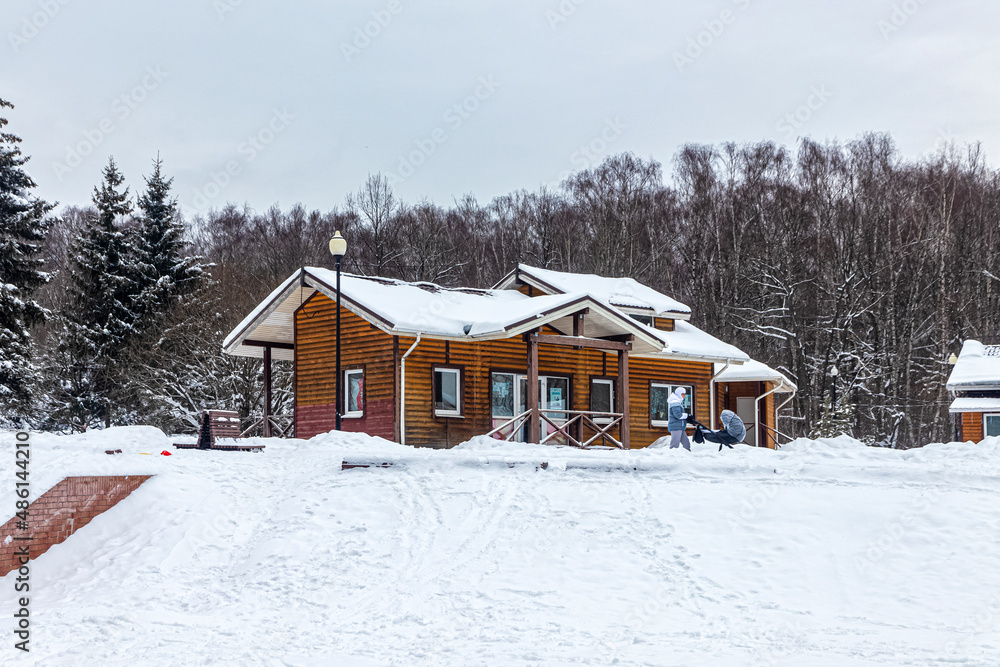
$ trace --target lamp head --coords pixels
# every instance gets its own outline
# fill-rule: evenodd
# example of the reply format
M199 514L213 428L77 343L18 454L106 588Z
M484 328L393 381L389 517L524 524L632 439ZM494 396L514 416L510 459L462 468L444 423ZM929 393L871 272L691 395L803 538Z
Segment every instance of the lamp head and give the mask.
M340 231L336 231L329 243L329 250L334 257L341 258L346 254L347 248L347 242L341 234Z
M951 353L948 360L949 365L953 365L953 366L957 364L958 358L954 353Z
M831 368L830 372L830 376L836 377L839 375L839 371L836 365L835 365Z

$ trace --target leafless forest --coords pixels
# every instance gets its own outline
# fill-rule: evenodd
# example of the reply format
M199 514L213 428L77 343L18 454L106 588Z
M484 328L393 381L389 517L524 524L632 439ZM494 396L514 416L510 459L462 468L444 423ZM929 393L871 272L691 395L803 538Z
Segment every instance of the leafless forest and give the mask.
M388 178L376 174L346 196L342 207L323 213L299 204L287 210L252 211L233 204L186 221L187 257L206 267L204 285L163 312L156 326L120 349L115 382L105 383L99 407L69 409L63 399L68 363L59 357L57 321L67 304L74 242L96 210L70 207L62 211L46 238L46 268L56 276L37 296L53 316L34 330L42 380L32 420L49 428L68 430L101 423L152 423L173 431L190 430L192 416L205 407L232 408L249 417L259 412L262 389L259 362L224 357L219 350L223 336L276 285L301 265L332 266L325 244L339 228L351 243L344 267L349 272L488 288L520 262L561 270L633 277L691 305L695 324L791 376L801 390L779 426L792 436L810 433L830 422L875 445L905 447L953 437L945 384L948 357L966 337L995 337L1000 317L1000 173L988 165L976 146L949 148L919 160L901 158L888 135L871 134L845 144L803 141L794 149L771 143L685 147L666 165L629 154L612 155L596 167L573 174L558 190L518 191L484 203L463 195L448 204L398 201ZM281 407L288 411L290 368L279 371ZM832 366L839 368L838 407L831 411ZM128 215L116 223L127 229Z

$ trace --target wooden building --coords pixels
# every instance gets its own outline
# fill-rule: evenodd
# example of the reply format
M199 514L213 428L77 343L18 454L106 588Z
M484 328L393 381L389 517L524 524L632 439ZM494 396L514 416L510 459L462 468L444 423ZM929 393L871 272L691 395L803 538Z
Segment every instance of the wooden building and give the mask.
M1000 345L985 345L975 340L966 340L947 382L947 388L954 398L949 410L957 422L957 438L963 441L981 442L985 437L1000 436Z
M796 391L785 377L690 324L691 308L632 280L563 273L521 265L490 291L343 274L341 285L341 378L335 372L336 281L333 270L307 267L288 278L225 339L225 353L265 358L265 371L273 358L294 362L295 434L303 439L335 428L338 380L341 385L342 430L360 431L413 446L451 447L480 434L508 440L561 444L644 447L667 435L667 399L677 386L687 387L688 410L702 423L715 425L722 408L737 410L748 424L748 443L775 447L779 404L774 396Z

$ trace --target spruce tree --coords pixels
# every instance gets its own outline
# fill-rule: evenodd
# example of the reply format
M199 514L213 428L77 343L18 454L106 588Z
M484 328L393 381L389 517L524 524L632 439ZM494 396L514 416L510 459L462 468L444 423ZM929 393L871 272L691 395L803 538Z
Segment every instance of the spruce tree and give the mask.
M157 156L152 175L146 179L146 190L138 199L138 206L141 211L136 242L136 263L139 272L137 306L141 313L144 326L148 326L165 315L177 302L180 298L196 291L201 283L202 269L196 264L197 258L183 257L184 239L184 227L178 212L177 198L170 196L173 179L165 179L162 172L162 160Z
M37 185L23 168L29 157L22 155L19 146L20 138L3 130L9 121L0 116L0 422L21 422L30 413L34 391L39 379L38 371L33 362L33 344L29 329L44 320L46 313L31 297L33 292L50 278L42 269L41 248L51 222L47 215L54 207L29 193ZM0 98L0 110L14 106Z
M117 366L118 358L137 334L138 309L136 305L139 269L136 265L132 234L121 224L132 210L128 187L122 188L124 180L112 157L103 172L103 183L94 189L93 200L96 210L83 233L71 250L71 306L64 318L64 337L59 350L72 365L68 373L68 382L64 383L63 403L73 421L84 428L96 418L103 418L105 426L110 425L116 391L123 385Z

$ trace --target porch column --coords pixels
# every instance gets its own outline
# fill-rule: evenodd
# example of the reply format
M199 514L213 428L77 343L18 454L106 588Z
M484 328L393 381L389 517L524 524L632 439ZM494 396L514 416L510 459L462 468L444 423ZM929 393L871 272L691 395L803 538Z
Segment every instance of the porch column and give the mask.
M271 366L272 348L266 345L263 349L264 398L264 410L263 437L271 437L271 424L270 419L272 408L272 387Z
M621 442L626 449L630 448L630 409L628 363L628 349L623 349L618 351L618 374L616 384L618 402L617 411L623 415L620 430Z
M533 443L538 443L540 439L540 431L538 369L538 343L534 333L528 335L527 352L527 385L526 408L532 412L528 420L529 434L526 442Z

